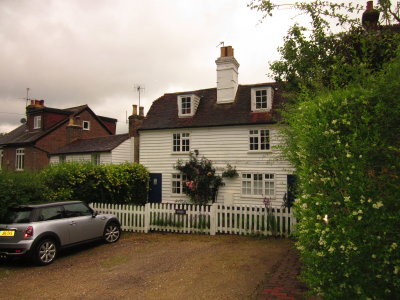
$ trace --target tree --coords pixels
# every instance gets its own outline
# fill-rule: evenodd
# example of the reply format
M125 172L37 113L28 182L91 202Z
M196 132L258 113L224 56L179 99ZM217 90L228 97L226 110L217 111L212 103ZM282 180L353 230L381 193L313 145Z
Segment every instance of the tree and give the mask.
M331 4L325 1L295 3L292 7L311 16L311 27L308 31L297 24L293 25L279 50L282 56L280 60L270 65L275 79L287 82L287 88L296 99L284 114L287 125L285 153L295 168L298 176L298 192L295 205L298 221L296 244L304 265L302 277L312 290L327 299L395 299L400 293L400 254L398 250L400 237L400 206L399 202L400 156L400 51L399 23L392 27L392 22L399 22L399 2L393 7L390 1L378 1L378 7L385 25L367 30L361 26L359 18L352 18L351 13L361 9L350 4ZM269 15L279 6L269 1L253 1L251 5ZM347 26L347 30L333 34L332 19L339 25Z
M269 66L276 81L283 81L287 83L286 90L296 93L303 92L313 93L323 88L332 88L343 87L355 80L361 80L366 75L380 70L384 64L393 58L400 43L399 33L390 25L394 22L399 22L399 10L400 6L398 2L396 7L390 6L390 1L379 1L377 10L381 12L382 20L388 26L382 26L377 30L365 30L361 25L359 16L363 8L350 2L338 3L333 3L317 0L310 3L298 2L289 6L309 16L311 21L311 27L307 28L296 24L292 26L284 40L284 44L278 49L282 58ZM272 15L272 11L286 5L282 4L275 4L271 1L259 0L253 0L249 6L263 12L265 17ZM338 33L332 33L337 26L348 27L346 31ZM352 17L355 12L358 17ZM354 70L353 66L360 66Z

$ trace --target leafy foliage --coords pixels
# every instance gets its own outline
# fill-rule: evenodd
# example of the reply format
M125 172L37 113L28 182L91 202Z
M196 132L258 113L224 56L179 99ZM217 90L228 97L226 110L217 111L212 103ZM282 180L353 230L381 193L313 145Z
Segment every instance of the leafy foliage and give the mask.
M23 171L25 172L16 172L0 171L0 217L3 215L8 207L22 204L35 203L41 203L46 202L44 195L45 187L36 174L34 173Z
M88 202L130 204L145 204L147 201L147 196L149 175L145 167L139 164L128 163L115 165L95 165L88 163L71 163L67 162L54 165L50 165L41 172L42 181L47 187L47 198L58 201L79 199Z
M284 44L278 49L281 55L281 59L272 63L270 67L275 80L288 82L286 89L296 93L306 91L312 94L324 87L333 88L345 87L348 83L380 70L384 64L393 58L400 43L400 35L390 27L382 27L378 30L365 31L360 25L361 6L346 2L334 3L316 0L311 2L297 2L289 6L309 16L311 21L311 29L294 24L290 29L284 40ZM399 5L392 7L389 1L378 1L378 9L381 13L382 19L389 23L395 21L399 22ZM267 16L272 14L273 10L282 7L282 4L275 4L271 1L264 0L254 1L248 6L264 12ZM349 30L337 34L333 33L332 21L336 21L337 25L347 26ZM358 13L356 18L352 17L351 13ZM356 70L353 66L359 66Z
M139 164L132 164L128 163L117 165L95 165L88 163L59 163L61 164L51 165L47 167L40 172L35 173L31 172L8 172L4 171L0 172L0 218L5 212L8 207L24 204L41 203L56 201L81 200L88 203L93 202L108 203L137 204L141 205L147 203L147 198L149 175L145 167Z
M184 190L185 194L189 196L191 201L195 204L204 205L208 204L211 201L215 202L219 187L224 185L222 177L216 174L216 170L212 165L213 162L203 157L199 159L192 153L190 153L189 161L185 162L179 160L175 168L185 175L186 179Z
M365 77L362 83L354 82L344 88L320 92L317 96L304 98L286 117L289 123L286 153L295 167L299 178L298 195L295 205L299 221L297 246L305 266L302 276L312 289L327 299L395 299L400 293L400 252L398 248L400 239L400 188L400 54L378 74Z

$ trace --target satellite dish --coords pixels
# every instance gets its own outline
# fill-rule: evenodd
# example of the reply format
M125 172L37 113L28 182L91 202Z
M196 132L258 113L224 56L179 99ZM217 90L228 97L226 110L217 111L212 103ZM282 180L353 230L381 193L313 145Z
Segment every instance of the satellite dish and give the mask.
M25 124L27 120L25 118L21 118L20 121L20 123Z

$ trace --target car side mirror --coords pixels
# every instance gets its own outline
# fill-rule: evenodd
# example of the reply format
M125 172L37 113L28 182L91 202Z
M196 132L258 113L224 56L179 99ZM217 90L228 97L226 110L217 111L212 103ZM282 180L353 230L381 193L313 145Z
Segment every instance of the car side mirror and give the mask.
M98 214L98 212L97 211L93 211L92 216L92 218L95 218Z

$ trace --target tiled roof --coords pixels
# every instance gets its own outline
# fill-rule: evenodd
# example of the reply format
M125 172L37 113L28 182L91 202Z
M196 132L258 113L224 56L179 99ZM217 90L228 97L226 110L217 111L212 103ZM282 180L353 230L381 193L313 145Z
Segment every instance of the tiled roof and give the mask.
M21 144L26 144L32 142L33 142L43 135L43 131L39 131L29 132L26 124L24 124L5 135L1 137L0 138L0 145L9 144L13 144L17 145Z
M140 130L182 128L220 126L235 125L261 124L276 123L280 118L277 110L282 104L281 90L279 83L264 83L252 85L239 85L235 101L228 104L217 104L217 88L199 90L190 92L165 94L153 103L146 117ZM255 87L264 87L274 87L274 96L272 108L269 112L257 113L251 112L251 89ZM200 103L194 116L185 118L178 118L177 96L183 94L194 94L200 97Z
M26 124L20 126L4 136L0 137L0 145L21 145L33 143L43 136L51 132L55 129L68 121L68 117L65 118L50 128L45 131L37 131L29 132ZM40 111L47 112L51 112L60 114L71 115L75 115L80 113L86 109L96 118L98 119L100 124L108 131L111 133L110 129L104 125L103 121L118 121L115 119L109 118L95 115L93 111L86 104L79 106L70 108L62 109L53 108L47 107L36 107L28 108L31 112Z
M56 150L55 152L51 153L52 155L61 154L83 153L94 152L108 152L114 149L118 146L123 142L129 138L129 134L121 134L119 135L114 135L102 137L86 139L80 139L73 142Z

